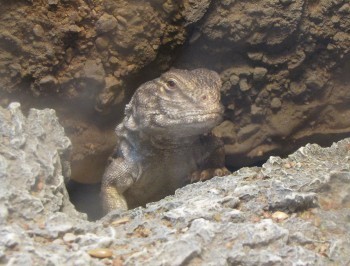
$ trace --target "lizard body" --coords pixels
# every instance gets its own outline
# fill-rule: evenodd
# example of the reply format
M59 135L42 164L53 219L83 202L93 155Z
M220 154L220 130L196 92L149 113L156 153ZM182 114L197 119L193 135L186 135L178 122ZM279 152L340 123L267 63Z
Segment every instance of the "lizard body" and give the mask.
M191 176L195 179L206 179L210 175L218 175L218 171L204 169L224 169L224 155L222 142L212 135L208 135L215 126L222 121L223 107L220 102L221 79L216 72L205 69L185 70L174 69L164 73L161 77L143 84L138 88L125 110L125 119L116 127L116 133L119 138L119 142L102 179L102 193L103 207L106 212L115 209L124 209L131 208L155 201L174 193L176 189L185 185Z

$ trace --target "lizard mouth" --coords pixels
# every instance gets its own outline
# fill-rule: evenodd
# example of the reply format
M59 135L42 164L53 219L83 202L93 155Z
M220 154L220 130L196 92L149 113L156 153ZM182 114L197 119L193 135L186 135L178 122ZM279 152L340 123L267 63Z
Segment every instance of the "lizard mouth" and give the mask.
M190 119L197 120L205 120L211 118L211 117L222 116L223 112L222 108L218 109L210 111L204 111L206 112L200 111L189 111L178 113L170 113L166 114L167 117L172 120Z
M180 136L185 135L192 135L201 134L206 132L214 127L220 123L223 119L223 108L221 107L216 109L203 111L203 110L186 111L174 113L160 114L154 116L152 120L155 127L153 128L160 130L164 130L169 133L176 134Z

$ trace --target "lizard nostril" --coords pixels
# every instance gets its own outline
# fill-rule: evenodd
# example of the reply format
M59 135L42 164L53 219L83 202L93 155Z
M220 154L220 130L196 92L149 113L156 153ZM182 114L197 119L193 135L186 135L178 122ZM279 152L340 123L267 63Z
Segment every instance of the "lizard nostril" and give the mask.
M202 97L202 100L206 100L207 98L206 94L205 96L204 94Z

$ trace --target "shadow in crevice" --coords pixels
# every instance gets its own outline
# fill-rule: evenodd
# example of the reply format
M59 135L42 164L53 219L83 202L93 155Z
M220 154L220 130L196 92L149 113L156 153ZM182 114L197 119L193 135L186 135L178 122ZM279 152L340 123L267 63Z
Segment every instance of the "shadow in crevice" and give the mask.
M66 185L70 199L72 203L79 212L86 213L88 216L88 220L93 221L100 219L103 215L102 206L100 196L100 189L101 183L91 184L85 184L77 182L71 179Z

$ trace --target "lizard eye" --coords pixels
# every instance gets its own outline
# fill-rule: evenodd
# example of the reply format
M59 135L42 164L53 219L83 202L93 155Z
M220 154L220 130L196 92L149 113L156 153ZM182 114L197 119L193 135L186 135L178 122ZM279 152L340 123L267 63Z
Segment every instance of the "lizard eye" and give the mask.
M176 82L174 80L170 79L169 79L166 83L169 88L175 88L176 84Z

